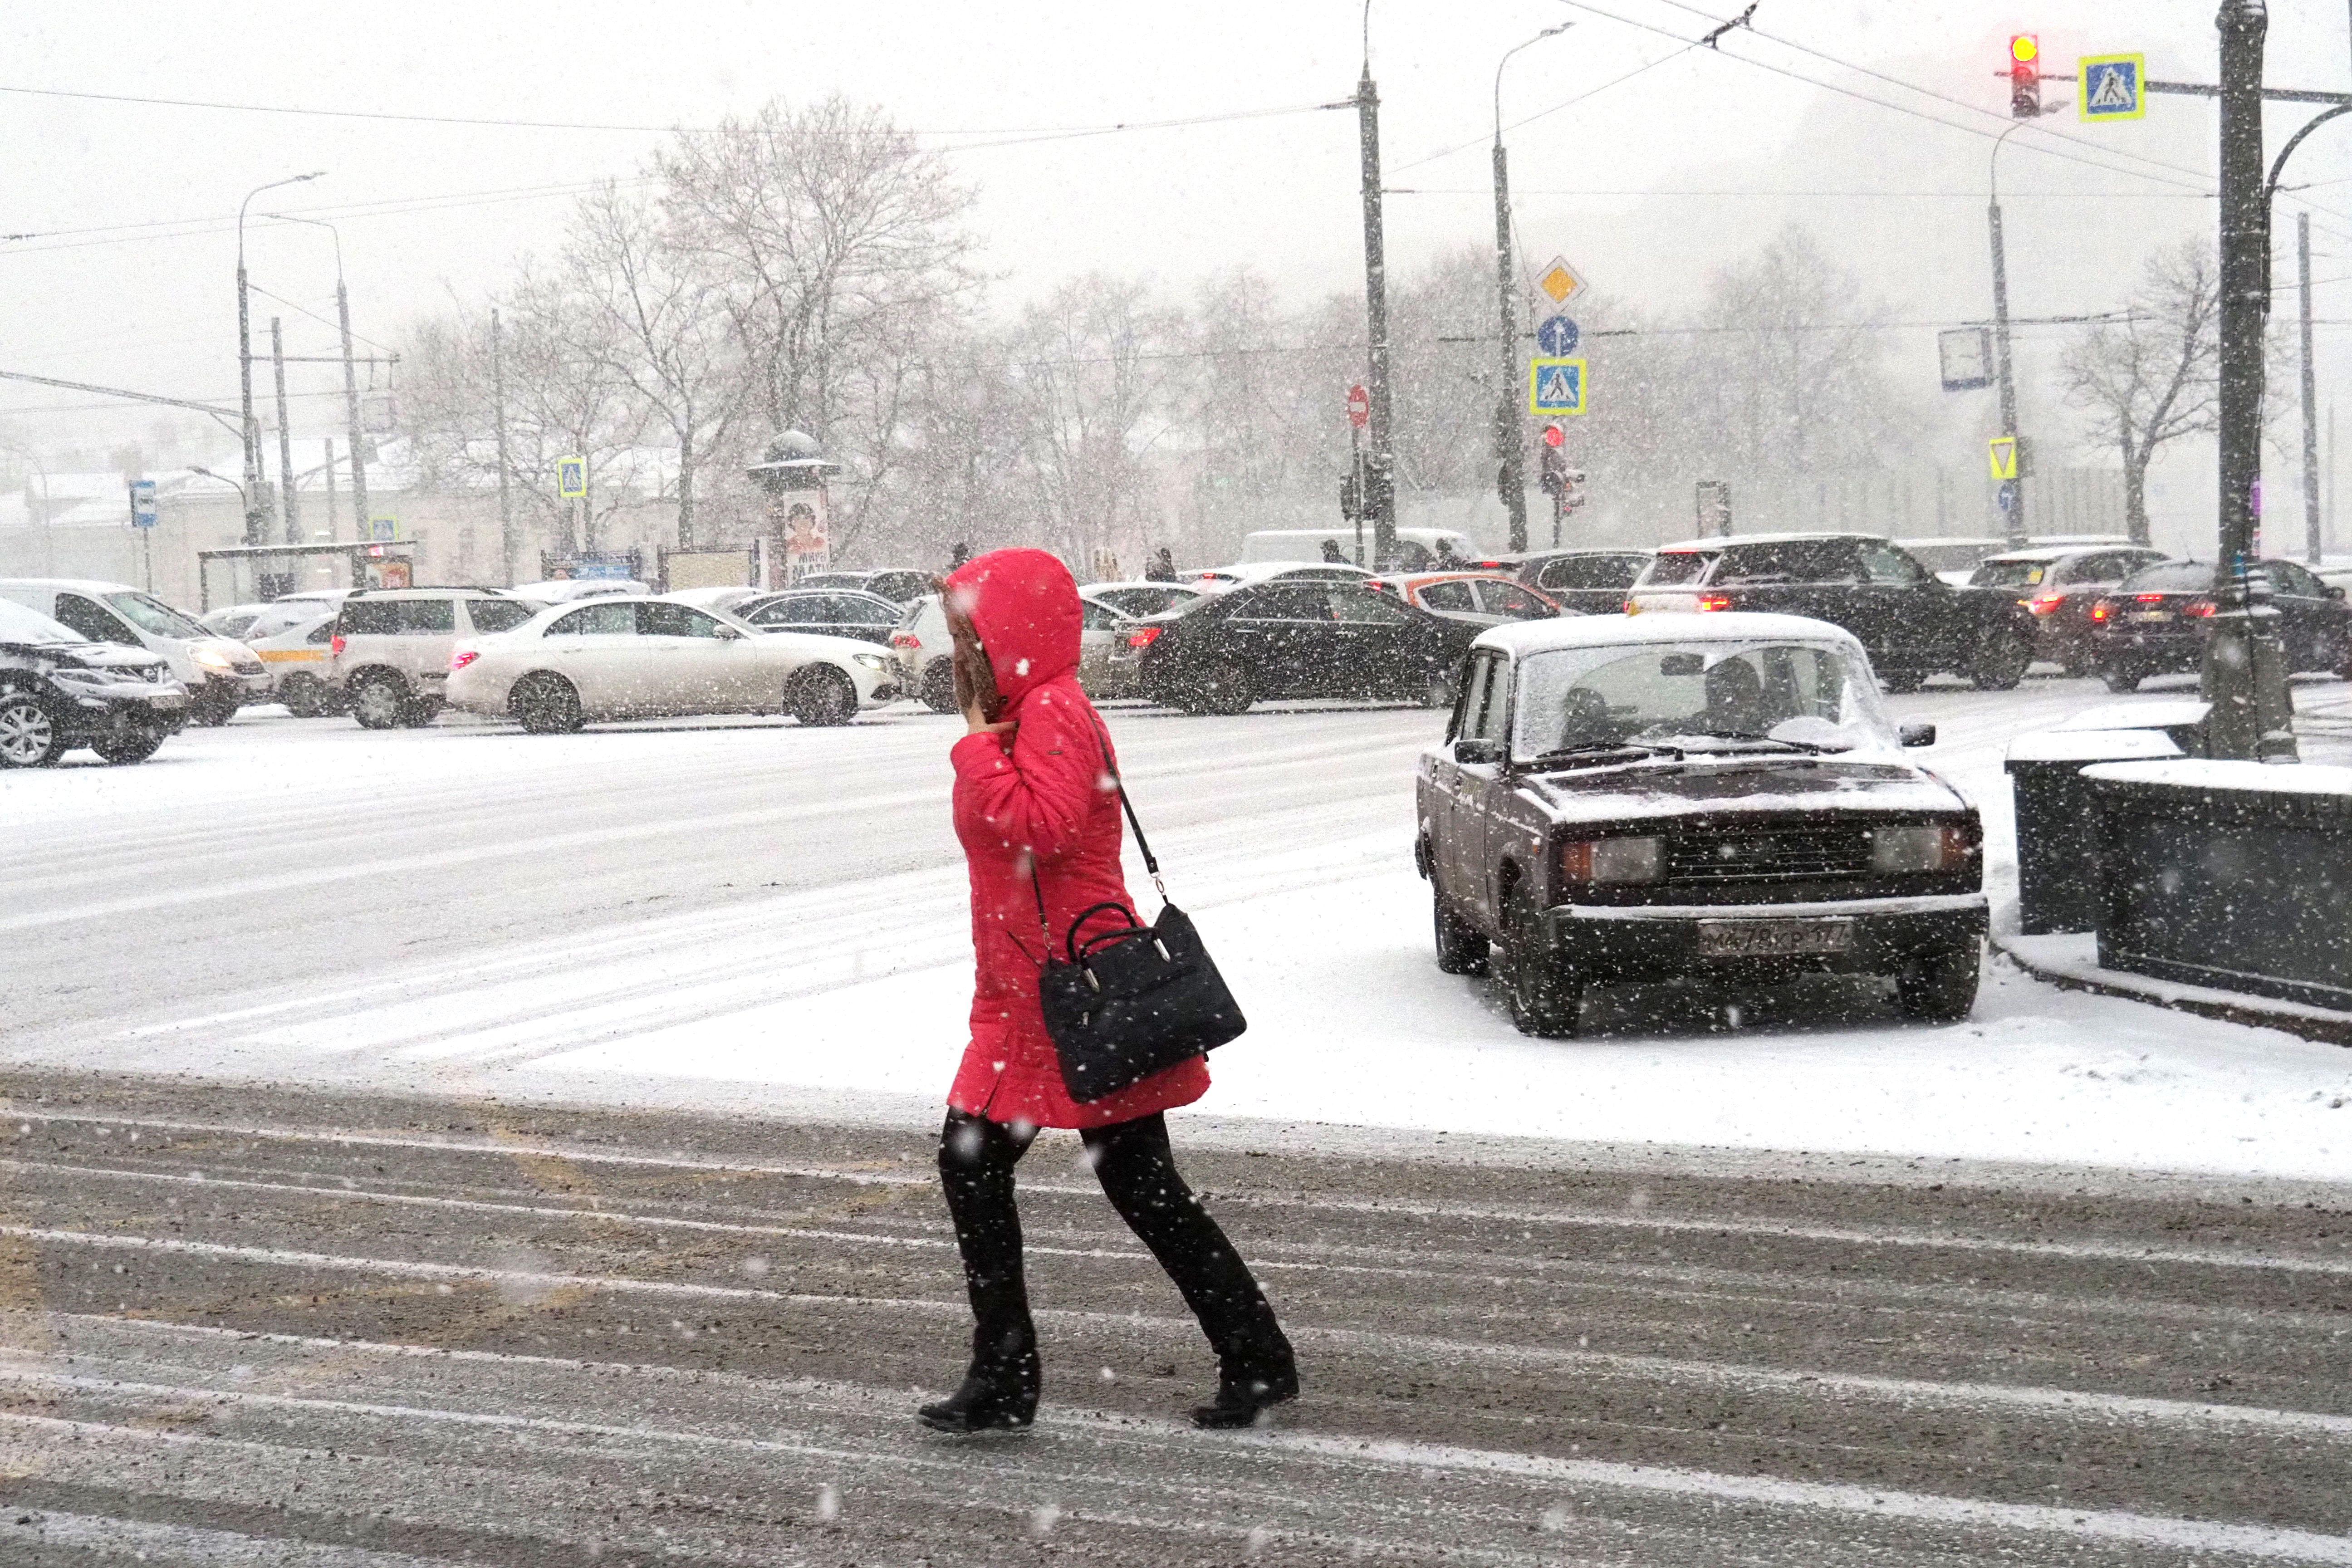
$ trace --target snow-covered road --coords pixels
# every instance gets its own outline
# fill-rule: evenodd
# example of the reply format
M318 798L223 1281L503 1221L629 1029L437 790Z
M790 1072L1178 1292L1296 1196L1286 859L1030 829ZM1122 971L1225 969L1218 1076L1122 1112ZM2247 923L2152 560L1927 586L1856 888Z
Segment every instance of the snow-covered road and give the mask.
M140 768L75 766L0 778L0 963L7 971L6 1056L75 1067L726 1108L809 1104L890 1120L929 1118L959 1049L970 959L960 859L946 820L950 721L902 707L835 731L762 722L639 727L550 738L476 723L382 734L262 712L180 737ZM1202 1109L1223 1117L1750 1149L1853 1150L2352 1179L2352 1056L2284 1036L2053 989L1993 964L1974 1020L1948 1029L1905 1026L1858 987L1761 998L1619 997L1591 1037L1559 1044L1520 1038L1483 984L1439 975L1428 954L1426 891L1408 862L1412 763L1443 719L1417 709L1290 710L1212 721L1121 708L1110 719L1176 899L1197 915L1254 1024L1216 1062L1219 1087ZM2093 683L2051 679L2004 695L1937 689L1892 702L1943 730L1927 760L1979 796L1991 829L1997 910L2012 880L2001 752L2010 736L2112 700ZM2333 682L2302 689L2305 704L2344 709L2352 689Z

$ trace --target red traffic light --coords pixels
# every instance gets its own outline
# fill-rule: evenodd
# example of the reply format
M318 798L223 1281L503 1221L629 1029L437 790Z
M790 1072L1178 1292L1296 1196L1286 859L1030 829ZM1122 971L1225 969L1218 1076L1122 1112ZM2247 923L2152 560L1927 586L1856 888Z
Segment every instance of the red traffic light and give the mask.
M2010 41L2012 119L2036 119L2042 112L2039 65L2040 54L2038 35L2014 35Z
M2039 58L2038 35L2018 35L2011 37L2010 45L2011 58L2014 65L2035 65Z
M1548 424L1544 428L1541 438L1546 447L1557 448L1564 444L1564 428L1557 424Z

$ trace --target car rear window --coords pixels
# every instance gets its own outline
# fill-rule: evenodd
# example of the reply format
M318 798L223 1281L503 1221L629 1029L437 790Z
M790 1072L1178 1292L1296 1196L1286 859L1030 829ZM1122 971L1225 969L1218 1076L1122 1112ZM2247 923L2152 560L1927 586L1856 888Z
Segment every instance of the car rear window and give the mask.
M1971 585L2007 588L2022 588L2039 586L2052 563L2042 560L1989 560L1979 564L1969 579Z
M1610 589L1630 587L1651 558L1639 555L1571 556L1547 563L1538 574L1537 586L1546 589ZM1678 552L1703 559L1703 552Z
M473 600L467 602L467 612L475 630L484 633L497 633L510 630L536 614L536 606L519 601L495 600Z
M2189 563L2166 563L2147 568L2125 580L2119 586L2127 591L2168 592L2202 592L2213 586L2214 569L2210 564Z
M1670 586L1696 584L1703 579L1717 558L1715 552L1703 551L1662 551L1653 558L1651 566L1642 580L1644 585L1662 585Z
M1722 553L1721 563L1710 581L1714 584L1812 584L1857 582L1862 577L1857 554L1852 542L1840 540L1801 540L1727 547Z
M1477 608L1471 585L1466 581L1455 580L1427 584L1421 590L1420 602L1423 607L1433 611L1454 612L1475 612Z
M341 610L338 628L343 635L425 635L447 634L455 632L455 607L453 599L442 599L347 601Z

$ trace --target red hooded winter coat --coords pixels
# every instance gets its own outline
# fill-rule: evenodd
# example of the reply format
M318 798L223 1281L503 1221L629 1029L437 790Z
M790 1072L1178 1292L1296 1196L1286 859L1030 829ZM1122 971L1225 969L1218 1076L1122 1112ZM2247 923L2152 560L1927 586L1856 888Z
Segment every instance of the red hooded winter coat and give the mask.
M998 1121L1073 1129L1113 1124L1197 1100L1210 1084L1204 1058L1180 1063L1102 1100L1082 1105L1069 1098L1041 1011L1038 983L1044 942L1030 870L1034 863L1056 951L1082 910L1111 900L1132 913L1120 863L1122 821L1108 736L1076 679L1083 611L1072 575L1057 558L1040 551L1011 548L980 555L946 579L972 619L1005 705L999 718L1018 723L1009 745L998 734L970 734L954 745L953 823L970 868L976 981L968 1046L948 1098L954 1109Z

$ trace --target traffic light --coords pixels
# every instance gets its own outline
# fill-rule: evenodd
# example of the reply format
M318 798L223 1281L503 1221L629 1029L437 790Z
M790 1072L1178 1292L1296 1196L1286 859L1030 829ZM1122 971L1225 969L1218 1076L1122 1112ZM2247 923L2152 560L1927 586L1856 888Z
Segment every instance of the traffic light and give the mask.
M1362 487L1357 472L1351 471L1340 477L1340 504L1343 518L1353 521L1365 515L1366 510L1363 503Z
M1564 497L1568 489L1568 471L1563 448L1553 440L1558 426L1548 427L1545 436L1545 443L1540 453L1539 486L1544 491L1558 497Z
M2038 35L2014 35L2010 41L2010 71L2011 85L2011 113L2013 119L2027 120L2038 118L2042 111Z

